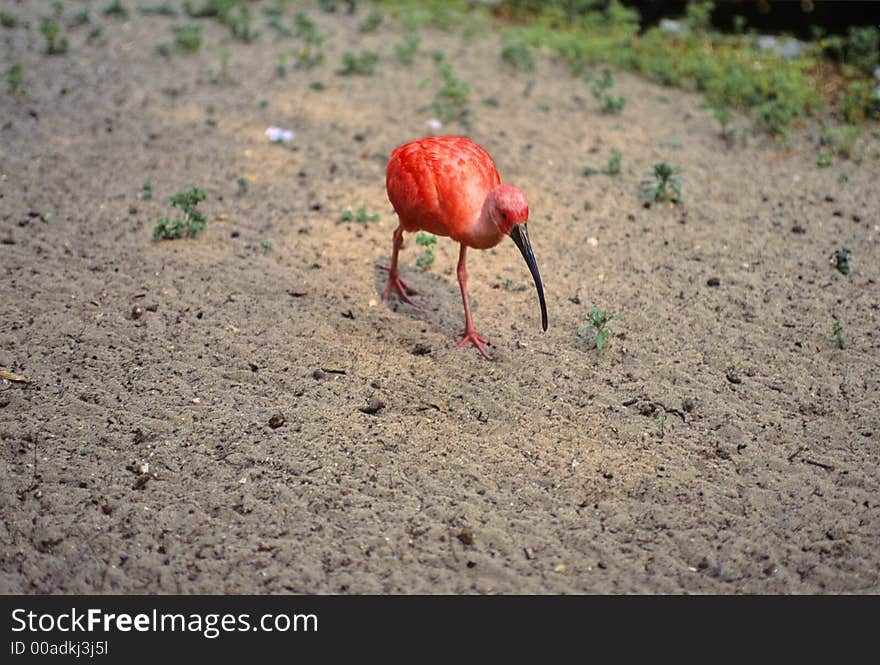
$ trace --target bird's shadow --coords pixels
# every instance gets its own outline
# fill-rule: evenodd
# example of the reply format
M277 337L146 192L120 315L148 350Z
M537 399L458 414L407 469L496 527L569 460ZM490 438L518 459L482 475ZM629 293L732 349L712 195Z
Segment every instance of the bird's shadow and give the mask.
M463 312L459 285L455 279L451 280L434 273L411 268L400 265L400 276L415 292L408 296L422 308L415 307L403 301L397 293L393 292L385 304L390 310L411 320L428 324L438 332L450 334L463 326ZM388 279L388 272L379 268L380 262L374 264L374 288L380 302ZM476 309L476 300L468 299L472 312Z

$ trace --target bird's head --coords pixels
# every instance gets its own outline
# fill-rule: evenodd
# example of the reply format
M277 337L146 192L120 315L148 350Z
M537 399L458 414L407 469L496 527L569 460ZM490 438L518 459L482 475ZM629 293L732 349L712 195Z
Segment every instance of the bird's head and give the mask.
M546 331L547 327L547 312L542 282L535 257L532 249L527 231L527 224L529 217L529 208L525 194L517 187L507 184L498 184L490 193L487 201L489 216L492 221L503 234L510 236L521 252L531 273L538 293L542 316L542 329Z

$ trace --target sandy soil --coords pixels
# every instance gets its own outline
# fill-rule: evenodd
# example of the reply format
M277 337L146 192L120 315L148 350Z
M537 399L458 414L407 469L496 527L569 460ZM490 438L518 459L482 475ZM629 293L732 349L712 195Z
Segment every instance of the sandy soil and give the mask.
M203 22L204 46L196 56L155 54L174 22L162 17L104 20L104 38L86 45L87 28L72 29L70 54L45 58L37 29L2 31L4 58L24 63L28 96L1 95L0 258L0 367L30 379L0 384L0 592L51 593L684 593L880 593L880 325L877 161L820 168L803 135L786 150L763 139L727 148L698 97L616 73L617 91L628 99L622 116L601 115L587 87L547 57L528 75L500 65L498 37L423 32L422 52L412 68L397 64L391 46L401 32L387 24L374 35L358 35L356 17L312 13L329 37L324 65L276 77L276 55L296 42L278 41L267 29L254 45L235 42L214 22ZM533 210L530 232L547 291L551 327L542 335L535 291L514 243L470 255L470 290L477 329L494 343L495 362L453 347L464 322L454 270L458 246L441 238L433 272L418 271L412 237L401 252L405 275L426 309L380 302L395 217L384 191L384 157L398 144L427 133L433 87L417 85L432 74L434 49L441 49L472 87L472 137L493 153L503 179L524 188ZM193 185L206 189L207 230L195 239L153 243L150 231L171 195ZM661 159L682 167L684 207L641 206L639 180ZM599 353L580 331L592 302L620 314L611 346ZM342 51L375 47L382 59L372 77L336 76ZM601 167L616 148L624 155L622 176L580 176L583 164ZM337 223L341 210L365 205L382 219L367 225ZM853 271L845 278L828 261L843 243L853 250ZM271 145L263 134L271 124L297 132L290 146ZM230 49L229 84L211 82L221 47ZM848 348L835 347L832 318L843 320ZM386 404L375 414L359 411L372 399ZM147 179L153 184L153 200L139 197ZM501 274L523 290L497 288ZM248 180L248 193L237 195L239 176ZM15 7L33 19L36 7Z

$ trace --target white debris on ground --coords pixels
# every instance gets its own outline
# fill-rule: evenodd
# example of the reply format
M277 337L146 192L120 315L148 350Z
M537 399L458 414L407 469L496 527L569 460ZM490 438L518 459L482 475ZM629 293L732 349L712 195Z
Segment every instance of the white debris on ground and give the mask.
M442 124L438 119L432 118L425 122L427 128L433 131L438 131L442 128Z
M292 141L294 137L294 132L291 130L287 130L276 127L270 127L264 132L271 142L276 143L288 143Z

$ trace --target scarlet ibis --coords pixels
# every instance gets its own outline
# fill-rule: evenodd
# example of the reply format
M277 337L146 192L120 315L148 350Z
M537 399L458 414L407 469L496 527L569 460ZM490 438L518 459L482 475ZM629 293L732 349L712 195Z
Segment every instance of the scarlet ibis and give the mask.
M408 297L416 292L399 276L398 255L404 232L426 231L435 235L449 237L461 244L457 272L465 314L465 329L457 348L467 344L474 345L485 358L492 359L483 346L489 342L477 333L472 321L466 288L467 283L466 248L487 249L495 246L506 236L510 236L521 252L533 277L540 302L543 330L547 329L547 314L542 282L527 231L529 212L527 200L523 192L513 185L501 183L497 169L490 155L476 143L465 137L435 136L413 141L397 147L391 154L386 173L386 185L388 196L399 218L399 224L393 234L393 244L390 266L380 266L389 272L382 299L387 302L393 291L407 303L420 307Z

